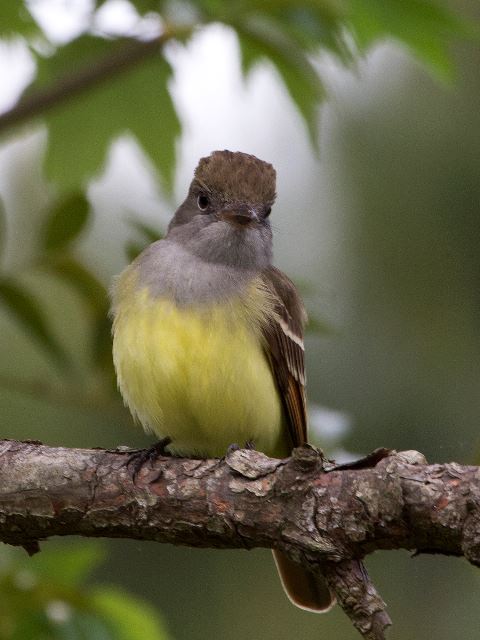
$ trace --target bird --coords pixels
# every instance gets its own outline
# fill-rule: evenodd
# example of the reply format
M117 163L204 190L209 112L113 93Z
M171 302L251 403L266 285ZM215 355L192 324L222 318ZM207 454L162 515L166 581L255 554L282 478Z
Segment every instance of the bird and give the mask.
M276 196L276 172L271 164L247 153L218 150L200 159L184 201L175 212L164 237L148 246L116 279L112 288L113 358L119 390L134 418L149 432L169 443L168 450L173 455L191 457L222 457L233 443L252 443L257 450L274 457L287 457L293 448L307 443L307 422L303 331L308 316L293 282L273 264L272 233L270 215ZM336 600L323 577L307 571L278 550L272 550L284 590L292 603L301 608L318 612L329 610Z

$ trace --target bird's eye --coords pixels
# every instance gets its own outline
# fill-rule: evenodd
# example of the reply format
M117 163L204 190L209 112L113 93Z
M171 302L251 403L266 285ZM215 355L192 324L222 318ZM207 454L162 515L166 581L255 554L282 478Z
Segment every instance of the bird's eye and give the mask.
M208 207L210 203L209 200L208 196L203 193L202 193L198 195L197 200L197 204L199 209L203 211L205 211Z
M270 215L272 208L271 206L267 206L265 209L264 216L266 218Z

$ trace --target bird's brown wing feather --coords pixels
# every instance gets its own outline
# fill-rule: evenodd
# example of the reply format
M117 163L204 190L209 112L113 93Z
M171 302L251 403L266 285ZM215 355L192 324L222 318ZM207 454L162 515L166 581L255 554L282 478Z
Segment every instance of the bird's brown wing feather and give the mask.
M302 302L293 284L287 276L274 267L270 267L263 272L262 277L263 284L271 294L274 306L274 314L263 328L264 335L267 347L267 352L286 413L292 447L296 447L307 442L307 426L305 388L305 373L303 331L307 316Z
M282 400L287 420L292 447L296 447L307 442L307 425L305 387L305 375L303 331L307 316L300 298L292 282L278 269L271 267L262 273L263 284L270 292L274 306L273 315L263 329L266 345L266 349ZM323 577L318 574L314 575L295 563L288 557L278 550L272 550L282 583L287 594L293 603L302 608L318 612L328 611L335 602L335 598Z

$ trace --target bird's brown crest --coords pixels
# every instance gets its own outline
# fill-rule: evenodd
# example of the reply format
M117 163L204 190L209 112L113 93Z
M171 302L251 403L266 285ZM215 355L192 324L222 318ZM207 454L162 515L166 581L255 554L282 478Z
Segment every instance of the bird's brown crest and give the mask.
M194 180L202 187L214 192L221 193L226 200L247 202L252 204L263 203L273 203L275 198L276 172L272 165L259 159L252 155L239 152L224 151L214 151L210 156L201 158L195 172Z

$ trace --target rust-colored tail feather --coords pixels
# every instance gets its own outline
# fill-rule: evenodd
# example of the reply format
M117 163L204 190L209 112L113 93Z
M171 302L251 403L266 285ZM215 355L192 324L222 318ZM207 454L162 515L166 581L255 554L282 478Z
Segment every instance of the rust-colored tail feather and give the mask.
M330 590L326 582L322 577L313 574L292 561L286 556L279 551L273 550L273 555L283 587L290 601L296 606L303 609L318 613L325 612L332 608L336 601L335 597Z

